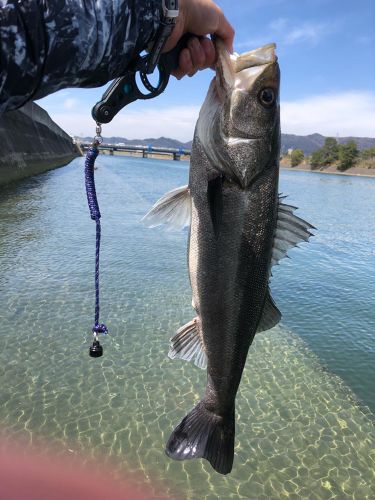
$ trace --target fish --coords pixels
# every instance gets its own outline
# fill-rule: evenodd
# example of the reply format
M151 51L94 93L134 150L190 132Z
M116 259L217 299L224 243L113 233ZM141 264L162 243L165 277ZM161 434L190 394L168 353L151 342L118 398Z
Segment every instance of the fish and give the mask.
M313 226L294 214L296 207L286 204L278 191L280 143L280 108L279 101L280 71L274 43L242 54L230 54L221 40L215 39L217 60L215 74L199 114L192 146L188 185L170 191L157 202L142 220L149 228L164 224L169 230L189 226L188 251L188 264L195 314L193 319L179 329L171 340L169 358L191 361L200 368L207 370L207 383L203 397L174 430L166 444L166 455L177 460L205 458L218 473L228 474L233 468L235 435L235 400L250 346L256 334L270 329L280 322L281 314L270 293L270 280L273 266L286 256L289 249L310 238Z

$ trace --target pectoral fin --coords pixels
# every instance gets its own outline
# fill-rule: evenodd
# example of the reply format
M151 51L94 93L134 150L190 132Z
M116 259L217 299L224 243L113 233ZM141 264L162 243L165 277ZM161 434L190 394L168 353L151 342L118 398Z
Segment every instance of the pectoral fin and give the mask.
M178 230L190 225L191 217L191 198L188 186L182 186L167 193L157 201L148 213L143 217L141 221L151 228L164 224L168 230Z

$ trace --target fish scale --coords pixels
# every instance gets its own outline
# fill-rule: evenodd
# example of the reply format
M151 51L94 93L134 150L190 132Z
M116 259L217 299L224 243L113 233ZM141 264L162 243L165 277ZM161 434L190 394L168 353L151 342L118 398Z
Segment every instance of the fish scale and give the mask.
M218 57L216 78L212 81L206 98L201 109L194 136L190 166L189 185L172 191L157 202L143 220L152 227L162 224L177 227L190 226L188 249L189 276L193 295L194 319L180 328L171 341L169 357L192 361L201 368L207 368L207 383L203 397L174 430L166 445L166 454L176 460L206 458L217 472L226 474L231 471L234 457L235 417L235 399L250 346L256 333L270 329L280 321L281 314L271 296L269 286L272 265L277 265L291 247L309 239L311 225L294 215L295 207L284 204L278 194L280 138L279 83L280 77L275 48L272 44L241 55L229 55L221 41L215 40Z

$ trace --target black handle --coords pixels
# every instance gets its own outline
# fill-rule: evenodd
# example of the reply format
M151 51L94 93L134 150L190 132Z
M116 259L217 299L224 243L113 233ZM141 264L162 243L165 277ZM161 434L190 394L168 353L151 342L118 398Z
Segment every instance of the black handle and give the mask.
M103 95L101 100L92 109L92 116L95 121L101 123L109 123L120 110L127 105L139 99L143 100L152 98L161 94L165 89L168 83L171 72L177 68L179 63L179 57L181 50L187 46L188 40L193 36L190 34L185 34L171 51L161 55L159 62L157 66L159 73L159 81L156 87L151 84L144 69L148 56L140 57L128 70L125 76L117 79L110 85ZM142 82L145 87L149 92L148 94L143 93L138 87L136 80L136 72L139 71Z
M164 66L166 71L170 74L176 69L178 68L179 63L179 59L180 53L182 49L187 47L189 40L195 36L189 33L185 33L178 42L176 46L170 51L161 55L160 57L159 64L162 63Z

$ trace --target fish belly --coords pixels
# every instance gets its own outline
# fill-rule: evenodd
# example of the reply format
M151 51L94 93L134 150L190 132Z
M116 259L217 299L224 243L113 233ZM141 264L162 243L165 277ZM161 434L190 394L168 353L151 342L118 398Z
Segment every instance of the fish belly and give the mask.
M208 382L204 401L208 410L220 415L233 411L234 402L249 348L254 337L263 309L268 288L269 273L274 231L276 222L277 192L277 175L276 168L270 168L266 173L256 180L250 188L245 190L223 178L198 179L203 172L198 170L196 182L191 184L192 206L192 219L189 248L189 267L194 305L197 311L198 323L203 339L208 361Z

